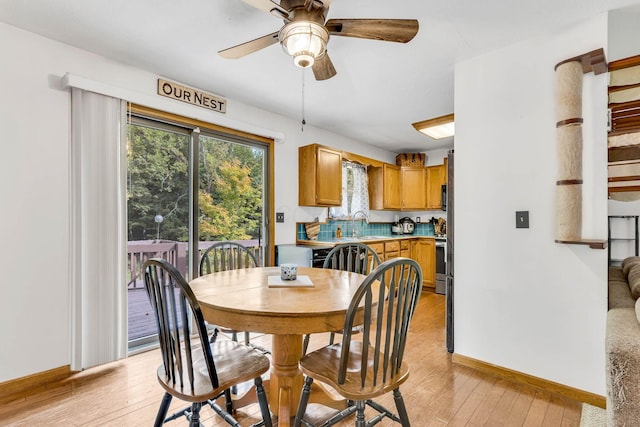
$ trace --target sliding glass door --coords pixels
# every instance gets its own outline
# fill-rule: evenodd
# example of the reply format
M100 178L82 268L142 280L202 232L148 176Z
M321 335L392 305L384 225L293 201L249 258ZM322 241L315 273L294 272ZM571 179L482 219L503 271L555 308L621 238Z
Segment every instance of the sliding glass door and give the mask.
M128 262L128 333L130 350L156 342L156 329L144 286L142 266L147 259L154 257L164 258L173 264L188 280L196 276L200 253L214 242L224 240L235 240L251 248L263 264L267 256L269 244L267 207L269 190L265 185L269 173L267 162L269 145L239 137L203 130L202 128L132 116L128 128L127 178Z
M253 250L260 264L264 265L265 218L265 208L266 204L264 187L265 177L265 148L201 134L199 140L199 159L200 163L199 174L199 238L201 251L216 241L225 240L237 241Z

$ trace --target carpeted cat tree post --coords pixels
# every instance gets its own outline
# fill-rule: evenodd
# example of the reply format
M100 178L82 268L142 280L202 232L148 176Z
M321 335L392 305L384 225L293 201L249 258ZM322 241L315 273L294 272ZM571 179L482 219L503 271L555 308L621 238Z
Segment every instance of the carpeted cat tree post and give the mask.
M556 188L556 243L573 243L588 244L595 248L604 248L602 241L582 240L582 196L583 172L582 165L583 143L582 127L583 123L582 112L582 99L583 79L584 73L593 72L597 75L608 71L603 49L598 49L573 58L568 59L556 65L555 70L556 75L555 90L557 147L558 165Z
M583 71L581 61L572 61L559 64L556 68L556 119L558 167L556 187L557 207L557 220L556 239L563 241L576 241L581 239L582 221L582 127L582 93Z

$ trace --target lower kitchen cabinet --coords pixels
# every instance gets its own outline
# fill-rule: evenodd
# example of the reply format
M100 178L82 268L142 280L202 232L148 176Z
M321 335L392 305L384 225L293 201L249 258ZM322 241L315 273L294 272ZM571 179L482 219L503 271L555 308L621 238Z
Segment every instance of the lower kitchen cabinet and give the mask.
M384 263L384 243L371 243L367 245L376 252L382 263L383 261Z
M400 256L402 257L411 258L411 251L410 242L407 240L400 240Z
M386 261L400 256L400 245L399 241L395 240L393 241L385 241L384 244L384 257L383 261Z
M375 250L382 262L399 257L411 258L418 262L421 268L423 275L423 285L435 290L436 272L435 238L415 238L413 239L387 240L383 242L369 243L368 246Z
M411 250L412 258L418 262L422 270L423 276L423 285L435 289L436 275L436 264L435 239L431 238L418 238L420 239L413 240L411 244Z

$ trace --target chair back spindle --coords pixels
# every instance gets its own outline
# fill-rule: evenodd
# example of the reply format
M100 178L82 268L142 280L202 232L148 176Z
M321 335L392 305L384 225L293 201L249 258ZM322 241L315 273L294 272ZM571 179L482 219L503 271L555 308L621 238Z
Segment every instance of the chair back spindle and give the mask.
M376 268L380 263L380 259L376 252L367 245L353 242L337 245L328 253L324 263L323 268L328 268L335 269L363 274L368 274Z
M254 254L246 247L239 243L228 241L216 242L203 253L200 261L199 272L201 276L207 274L223 271L234 270L244 268L252 268L258 266L258 262Z

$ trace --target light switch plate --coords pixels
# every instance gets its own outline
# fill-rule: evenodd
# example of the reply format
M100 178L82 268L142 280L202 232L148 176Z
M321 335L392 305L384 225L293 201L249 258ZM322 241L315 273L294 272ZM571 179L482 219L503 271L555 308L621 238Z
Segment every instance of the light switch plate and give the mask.
M529 228L529 211L516 211L516 228Z
M276 222L279 223L284 223L284 212L276 212Z

